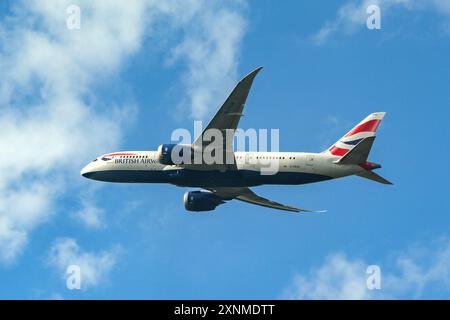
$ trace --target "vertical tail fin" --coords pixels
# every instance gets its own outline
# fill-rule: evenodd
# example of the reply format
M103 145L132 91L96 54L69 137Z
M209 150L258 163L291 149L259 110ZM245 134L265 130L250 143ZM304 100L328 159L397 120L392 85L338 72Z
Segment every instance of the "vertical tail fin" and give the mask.
M385 115L385 112L377 112L369 115L346 134L333 144L331 147L324 151L324 152L334 156L340 157L344 157L348 153L357 145L363 140L370 137L374 137L377 129L383 119Z
M385 112L379 112L375 113L372 113L359 123L345 135L324 152L337 158L334 162L340 164L360 165L361 170L355 174L361 177L384 184L392 184L391 182L372 171L373 170L381 167L381 165L367 161L367 159L375 139L375 134L378 127L385 116Z

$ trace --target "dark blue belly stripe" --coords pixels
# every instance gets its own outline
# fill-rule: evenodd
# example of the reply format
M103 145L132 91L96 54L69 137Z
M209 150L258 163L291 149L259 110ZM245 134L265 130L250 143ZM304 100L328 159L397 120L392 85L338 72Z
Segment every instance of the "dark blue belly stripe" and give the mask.
M331 177L312 173L290 172L279 172L274 175L261 175L258 171L246 170L219 172L221 171L204 171L185 169L179 170L162 170L158 171L144 170L115 170L101 171L85 173L84 177L100 181L126 183L168 183L180 186L195 187L247 187L265 184L285 184L289 185L304 184L322 181L332 179Z

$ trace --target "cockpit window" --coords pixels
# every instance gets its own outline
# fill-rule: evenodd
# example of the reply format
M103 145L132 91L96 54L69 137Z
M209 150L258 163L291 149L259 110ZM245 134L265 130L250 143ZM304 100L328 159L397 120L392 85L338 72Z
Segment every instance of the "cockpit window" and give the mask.
M112 160L110 159L112 158L103 157L102 156L101 160L106 161Z
M94 162L98 160L97 158L92 161L93 162Z

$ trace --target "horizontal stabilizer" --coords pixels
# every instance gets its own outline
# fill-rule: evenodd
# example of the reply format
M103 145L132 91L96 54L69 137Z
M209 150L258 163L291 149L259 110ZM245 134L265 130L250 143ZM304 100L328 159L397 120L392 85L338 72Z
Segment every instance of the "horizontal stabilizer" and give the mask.
M364 163L366 162L371 149L375 139L375 136L371 136L373 137L368 137L363 139L352 149L345 155L336 162L336 163L343 164L359 164Z
M367 170L356 174L357 176L378 182L378 183L391 185L394 184L384 178L377 174L372 171L367 171Z

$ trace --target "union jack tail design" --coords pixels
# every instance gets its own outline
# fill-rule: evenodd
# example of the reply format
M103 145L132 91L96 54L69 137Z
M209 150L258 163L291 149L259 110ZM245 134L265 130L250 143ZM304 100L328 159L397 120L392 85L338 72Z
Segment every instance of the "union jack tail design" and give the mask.
M334 144L323 152L339 157L343 157L350 151L361 141L366 138L375 136L376 131L381 122L385 115L385 112L376 112L378 113L373 113L368 116L341 138Z

